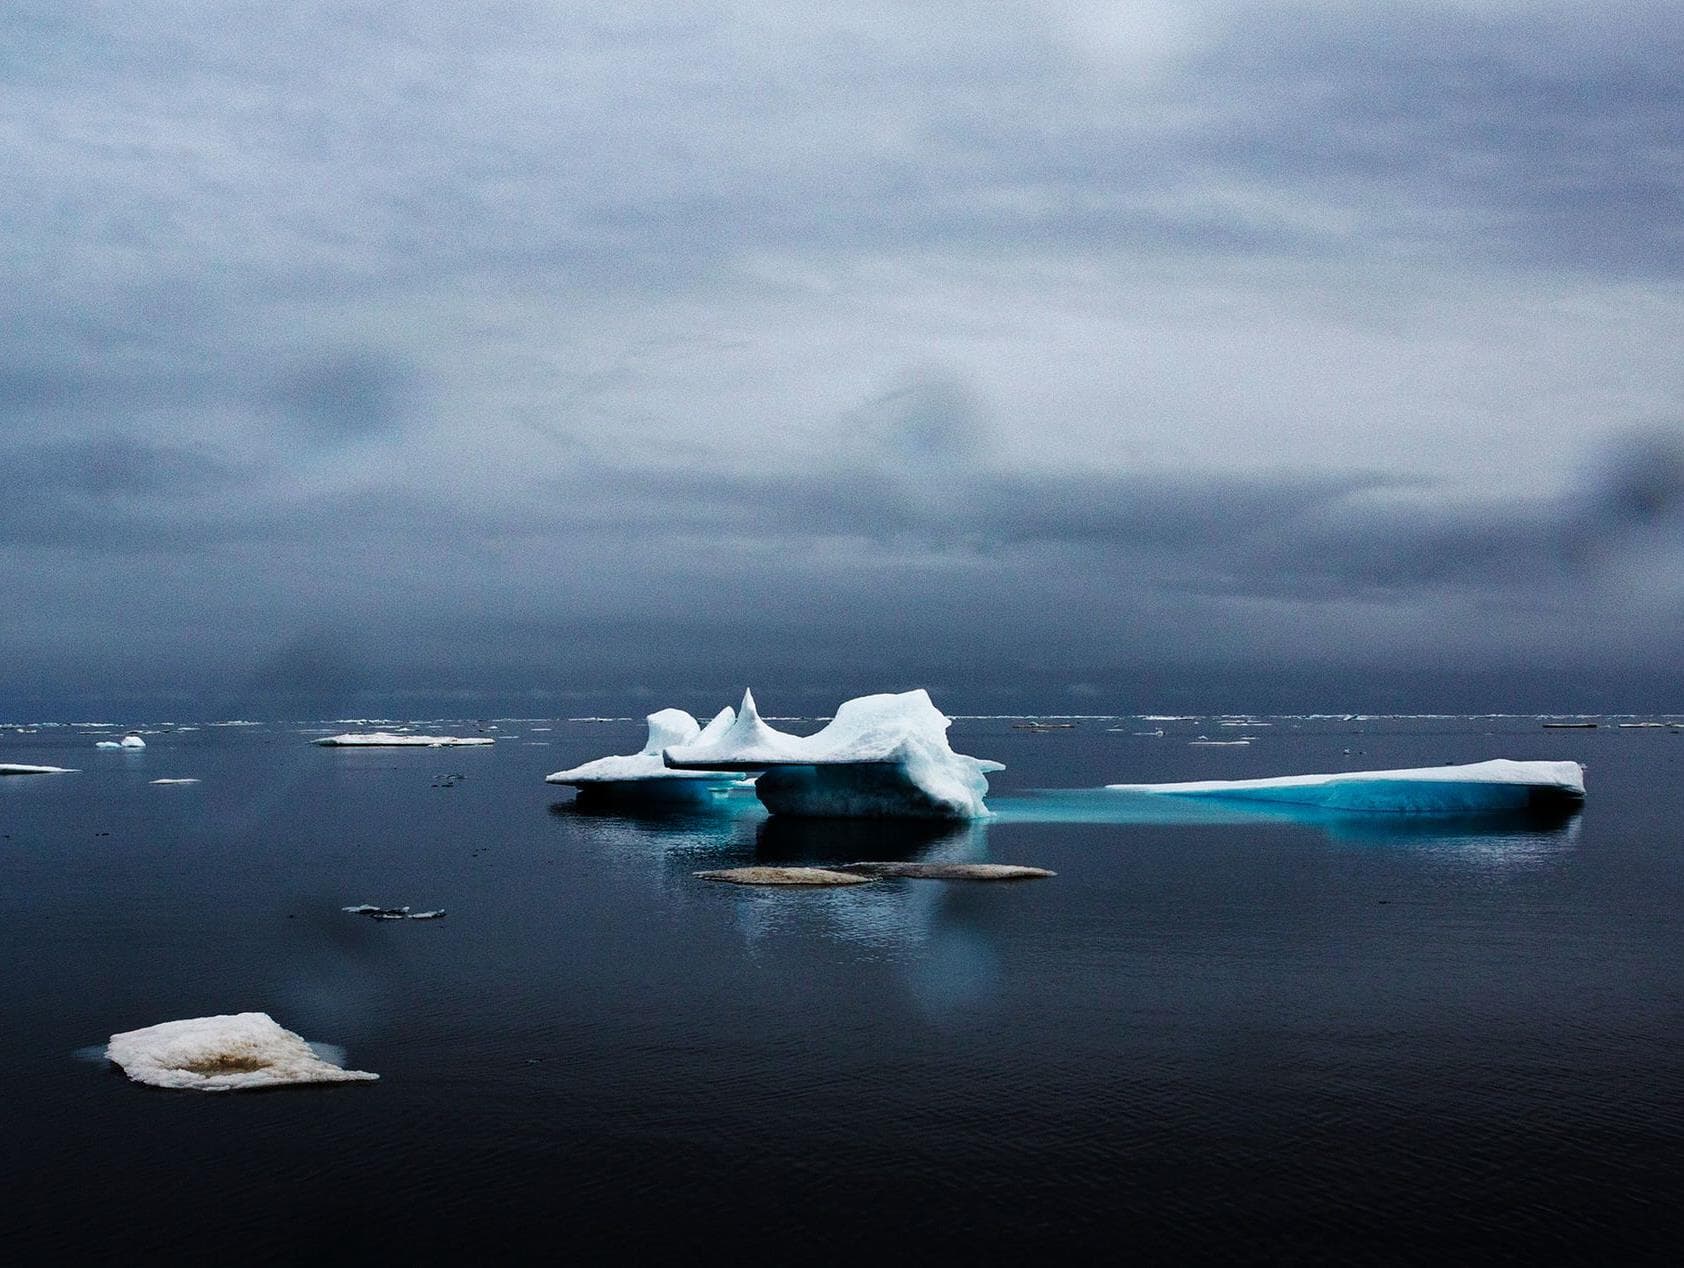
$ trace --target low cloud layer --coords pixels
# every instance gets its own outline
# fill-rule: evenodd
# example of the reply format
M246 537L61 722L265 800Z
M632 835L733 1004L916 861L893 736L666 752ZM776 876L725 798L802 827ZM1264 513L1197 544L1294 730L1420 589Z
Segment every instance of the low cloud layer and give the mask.
M505 5L489 18L431 2L360 13L300 4L281 17L143 3L90 13L25 3L0 37L0 149L13 176L0 193L10 252L0 299L1 716L105 699L148 710L333 708L361 701L557 702L763 683L797 696L929 680L972 706L1058 695L1152 707L1150 694L1297 697L1372 689L1453 700L1473 673L1481 708L1558 691L1636 708L1684 647L1684 492L1679 365L1684 17L1663 4L1233 4L1000 5L984 24L968 6L870 6L801 21L783 8Z

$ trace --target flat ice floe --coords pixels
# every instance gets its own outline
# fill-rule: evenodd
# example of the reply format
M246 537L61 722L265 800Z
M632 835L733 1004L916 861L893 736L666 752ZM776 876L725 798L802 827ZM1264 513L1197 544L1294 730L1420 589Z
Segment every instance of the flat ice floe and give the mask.
M1001 764L955 753L946 739L950 720L936 709L926 692L920 689L904 693L871 695L846 701L822 730L806 738L777 731L760 718L751 693L746 692L734 723L718 735L665 749L666 765L681 770L759 771L755 792L770 812L808 817L968 819L986 817L987 774L1004 768Z
M1012 881L1055 877L1056 873L1046 869L1012 864L952 862L862 862L845 865L844 871L873 877L959 881Z
M345 1069L322 1058L302 1037L281 1027L265 1012L250 1012L168 1022L111 1036L105 1052L109 1060L121 1067L131 1080L159 1087L216 1092L261 1089L295 1084L367 1081L380 1077L374 1073Z
M736 773L711 770L674 769L665 763L662 753L670 747L700 743L711 744L729 731L736 719L735 711L726 706L703 729L692 715L679 709L664 709L647 716L647 741L637 754L605 757L548 775L545 782L576 787L582 800L601 799L625 801L709 801L716 790L739 781Z
M201 781L197 778L182 777L184 778L160 778L149 781L153 786L170 786L193 785Z
M13 764L0 763L0 776L23 775L35 775L61 773L75 773L74 768L63 768L52 766Z
M871 883L874 878L870 876L814 867L782 867L762 866L695 872L695 876L700 879L742 885L827 886L845 886Z
M342 747L429 747L482 746L495 744L495 737L462 737L401 734L382 732L349 733L315 739L311 742L319 746Z
M1497 759L1473 764L1438 767L1293 776L1247 780L1149 784L1112 784L1105 787L1118 791L1315 806L1334 810L1403 813L1460 813L1538 809L1573 805L1585 800L1583 768L1572 761L1518 761Z

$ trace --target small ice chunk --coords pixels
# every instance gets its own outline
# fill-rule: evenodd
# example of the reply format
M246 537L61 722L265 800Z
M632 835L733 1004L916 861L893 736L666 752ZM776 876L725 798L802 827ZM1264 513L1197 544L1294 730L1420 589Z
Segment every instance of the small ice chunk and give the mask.
M741 885L829 886L857 885L871 882L872 877L840 871L810 867L777 867L765 866L703 871L693 874L702 879Z
M48 766L0 763L0 776L49 774L58 773L75 773L73 768L64 768Z
M176 785L192 785L200 782L199 778L182 777L184 778L159 778L148 782L153 785L169 786Z
M105 1050L109 1060L121 1067L131 1080L164 1088L215 1091L250 1090L296 1084L377 1080L375 1073L345 1069L322 1058L302 1037L281 1027L265 1012L249 1012L175 1021L112 1035Z
M341 747L423 747L482 746L495 744L495 736L466 737L400 734L384 732L342 734L315 739L313 743L320 746Z
M138 734L131 733L123 736L116 746L126 750L146 748L146 741Z
M1028 866L986 863L942 862L862 862L845 865L847 871L875 877L977 881L1009 881L1052 877L1057 874L1049 870Z
M1585 800L1583 767L1572 761L1518 761L1499 759L1472 764L1426 768L1307 775L1231 781L1199 781L1182 783L1106 785L1113 790L1178 796L1244 800L1316 806L1334 810L1403 813L1466 813L1533 809L1575 805Z
M367 904L342 907L345 913L362 915L377 920L423 920L443 918L447 913L442 909L419 912L412 912L408 906L396 907L383 907Z

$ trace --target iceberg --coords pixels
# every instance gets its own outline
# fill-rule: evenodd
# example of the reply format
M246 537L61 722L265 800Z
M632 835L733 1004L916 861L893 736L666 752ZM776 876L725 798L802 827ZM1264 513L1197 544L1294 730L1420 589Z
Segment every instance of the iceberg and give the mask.
M377 1080L378 1074L345 1069L326 1060L302 1037L281 1027L265 1012L249 1012L173 1021L110 1036L106 1051L108 1059L122 1068L131 1080L157 1087L215 1092L258 1089L295 1084Z
M663 752L671 747L689 744L713 744L730 731L737 718L735 712L727 705L703 729L692 715L680 709L663 709L646 717L647 741L637 754L605 757L548 775L545 782L576 787L580 801L649 802L709 802L720 789L739 782L739 776L728 771L673 769L663 761Z
M123 736L120 741L96 741L96 748L108 750L138 750L146 747L145 741L140 735L131 733Z
M341 747L423 747L478 746L495 744L495 737L462 737L400 734L381 732L349 733L315 739L312 743L320 746Z
M1581 805L1585 797L1583 768L1573 761L1520 761L1498 759L1471 764L1409 769L1307 775L1230 781L1107 785L1107 790L1309 806L1338 811L1416 814L1459 814L1559 809Z
M48 766L0 763L0 776L49 774L56 773L75 773L73 769Z
M806 738L777 731L761 719L749 691L732 725L713 736L666 748L665 764L676 770L756 771L755 793L771 813L805 817L971 819L986 817L987 774L1004 769L1001 764L955 753L947 741L950 720L936 709L926 692L920 689L904 693L863 696L845 702L825 728Z

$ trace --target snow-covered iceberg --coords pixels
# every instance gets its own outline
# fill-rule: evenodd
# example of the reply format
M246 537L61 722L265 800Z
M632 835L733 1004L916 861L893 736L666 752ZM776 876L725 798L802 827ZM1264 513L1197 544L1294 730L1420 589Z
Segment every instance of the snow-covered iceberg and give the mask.
M140 735L131 733L124 735L120 741L96 741L96 748L111 750L133 750L144 749L146 745L144 740Z
M335 747L423 747L478 746L495 744L495 737L465 737L420 735L379 732L351 733L319 738L312 741L315 745Z
M294 1084L377 1080L375 1073L345 1069L326 1060L302 1037L281 1027L265 1012L249 1012L173 1021L110 1036L105 1055L135 1081L165 1088L210 1091L252 1090Z
M0 776L48 774L57 773L74 773L73 769L48 766L13 764L0 763Z
M871 695L846 701L823 729L811 736L793 736L770 727L759 717L751 692L746 692L734 723L717 735L666 748L665 763L676 770L761 771L754 788L771 813L809 817L974 819L986 816L987 774L1004 768L999 764L955 753L946 739L950 720L936 709L925 691L920 689L904 693Z
M720 790L740 781L738 775L726 771L673 769L663 761L663 752L670 747L691 744L711 744L729 732L737 718L734 710L726 706L703 729L692 715L680 709L664 709L646 717L648 732L645 746L636 754L605 757L548 775L545 782L576 787L582 801L642 802L707 802Z
M1311 806L1337 811L1430 814L1452 814L1555 809L1581 804L1585 797L1583 768L1572 761L1518 761L1498 759L1472 764L1410 769L1354 772L1229 781L1106 785L1110 790L1168 795Z

